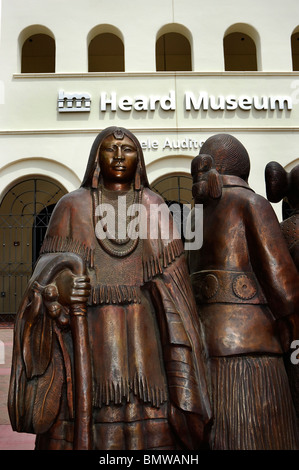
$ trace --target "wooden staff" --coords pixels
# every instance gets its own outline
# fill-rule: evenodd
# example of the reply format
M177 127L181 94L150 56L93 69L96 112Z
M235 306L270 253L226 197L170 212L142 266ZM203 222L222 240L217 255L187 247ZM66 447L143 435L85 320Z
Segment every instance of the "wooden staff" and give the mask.
M70 324L72 336L74 355L75 415L74 438L73 442L74 450L88 450L92 449L92 380L91 357L88 329L87 316L87 309L85 303L79 303L70 306ZM47 254L48 261L42 271L40 279L41 284L48 283L55 278L57 274L67 268L71 270L74 275L85 275L85 265L84 261L79 255L72 253L60 253L58 254Z
M75 408L74 446L74 450L88 450L92 449L92 386L91 361L86 310L86 304L79 304L71 306L70 316L70 320L73 343L74 350Z

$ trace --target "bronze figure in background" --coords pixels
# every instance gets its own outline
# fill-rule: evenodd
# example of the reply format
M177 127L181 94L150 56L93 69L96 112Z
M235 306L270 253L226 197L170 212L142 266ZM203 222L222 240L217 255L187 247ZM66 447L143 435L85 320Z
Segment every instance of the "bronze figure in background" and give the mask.
M275 203L279 202L285 198L290 208L290 214L282 221L280 225L291 255L299 271L299 164L294 167L289 173L277 162L271 162L267 164L265 171L266 190L268 201Z
M288 246L291 255L299 272L299 165L296 165L289 173L277 162L271 162L268 163L265 169L266 192L268 200L274 203L277 203L284 199L289 208L290 212L280 224L283 234ZM298 314L293 316L293 321L291 333L293 340L298 341L294 345L295 347L288 350L285 355L285 361L286 369L288 374L298 422L299 424L299 364L297 363L296 350L298 350L299 330L299 311ZM294 360L292 359L295 354Z
M15 328L13 359L9 397L9 412L14 431L36 433L36 449L197 449L204 445L211 418L211 413L201 333L182 243L174 227L168 209L160 214L157 208L164 200L149 189L142 150L137 138L127 129L112 127L101 132L94 141L81 187L60 199L52 216L36 267L19 310ZM112 233L112 222L102 207L112 208L116 221L125 214L124 226ZM143 207L143 221L128 211L135 204ZM157 236L152 238L149 229L152 218L157 224ZM136 218L139 231L143 228L143 238L133 229Z
M280 335L281 324L292 325L291 317L298 312L299 303L298 273L290 255L275 214L269 202L250 188L248 184L250 161L246 148L235 138L227 133L210 137L204 144L199 155L192 161L193 191L195 202L203 203L203 244L201 250L188 252L188 260L193 288L204 332L208 354L208 363L211 380L211 397L214 420L210 441L211 449L298 449L298 433L295 412L283 359L283 353L290 338Z

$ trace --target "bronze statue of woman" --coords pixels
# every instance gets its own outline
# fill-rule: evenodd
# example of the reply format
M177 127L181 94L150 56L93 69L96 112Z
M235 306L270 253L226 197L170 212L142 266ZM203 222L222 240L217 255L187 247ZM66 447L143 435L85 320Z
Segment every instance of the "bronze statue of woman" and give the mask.
M15 328L13 360L9 396L9 413L14 430L37 434L36 449L196 449L204 446L211 419L211 414L201 332L181 241L176 231L168 211L162 211L160 216L150 208L163 204L162 198L150 190L141 146L135 136L124 128L111 127L102 131L94 141L81 187L60 199L52 216L36 267L19 310ZM158 237L152 237L149 228L153 218L157 225ZM128 208L138 206L140 214L134 218ZM113 224L108 212L124 222ZM138 235L138 227L143 229L143 236Z

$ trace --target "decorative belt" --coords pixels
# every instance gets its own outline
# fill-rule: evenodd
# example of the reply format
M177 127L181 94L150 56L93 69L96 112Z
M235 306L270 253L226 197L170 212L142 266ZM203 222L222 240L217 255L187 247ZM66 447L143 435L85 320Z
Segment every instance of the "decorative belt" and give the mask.
M211 270L207 271L201 271L191 274L191 279L195 298L198 303L230 303L253 304L267 304L267 301L255 276L252 272L223 271L221 270Z

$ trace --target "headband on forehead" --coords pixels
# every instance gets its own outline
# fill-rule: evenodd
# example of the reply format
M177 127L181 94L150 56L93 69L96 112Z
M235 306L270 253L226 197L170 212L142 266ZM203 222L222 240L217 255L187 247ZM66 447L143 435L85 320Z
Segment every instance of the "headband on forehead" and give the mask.
M113 132L113 134L116 139L123 140L123 139L125 136L125 135L122 129L118 128Z

